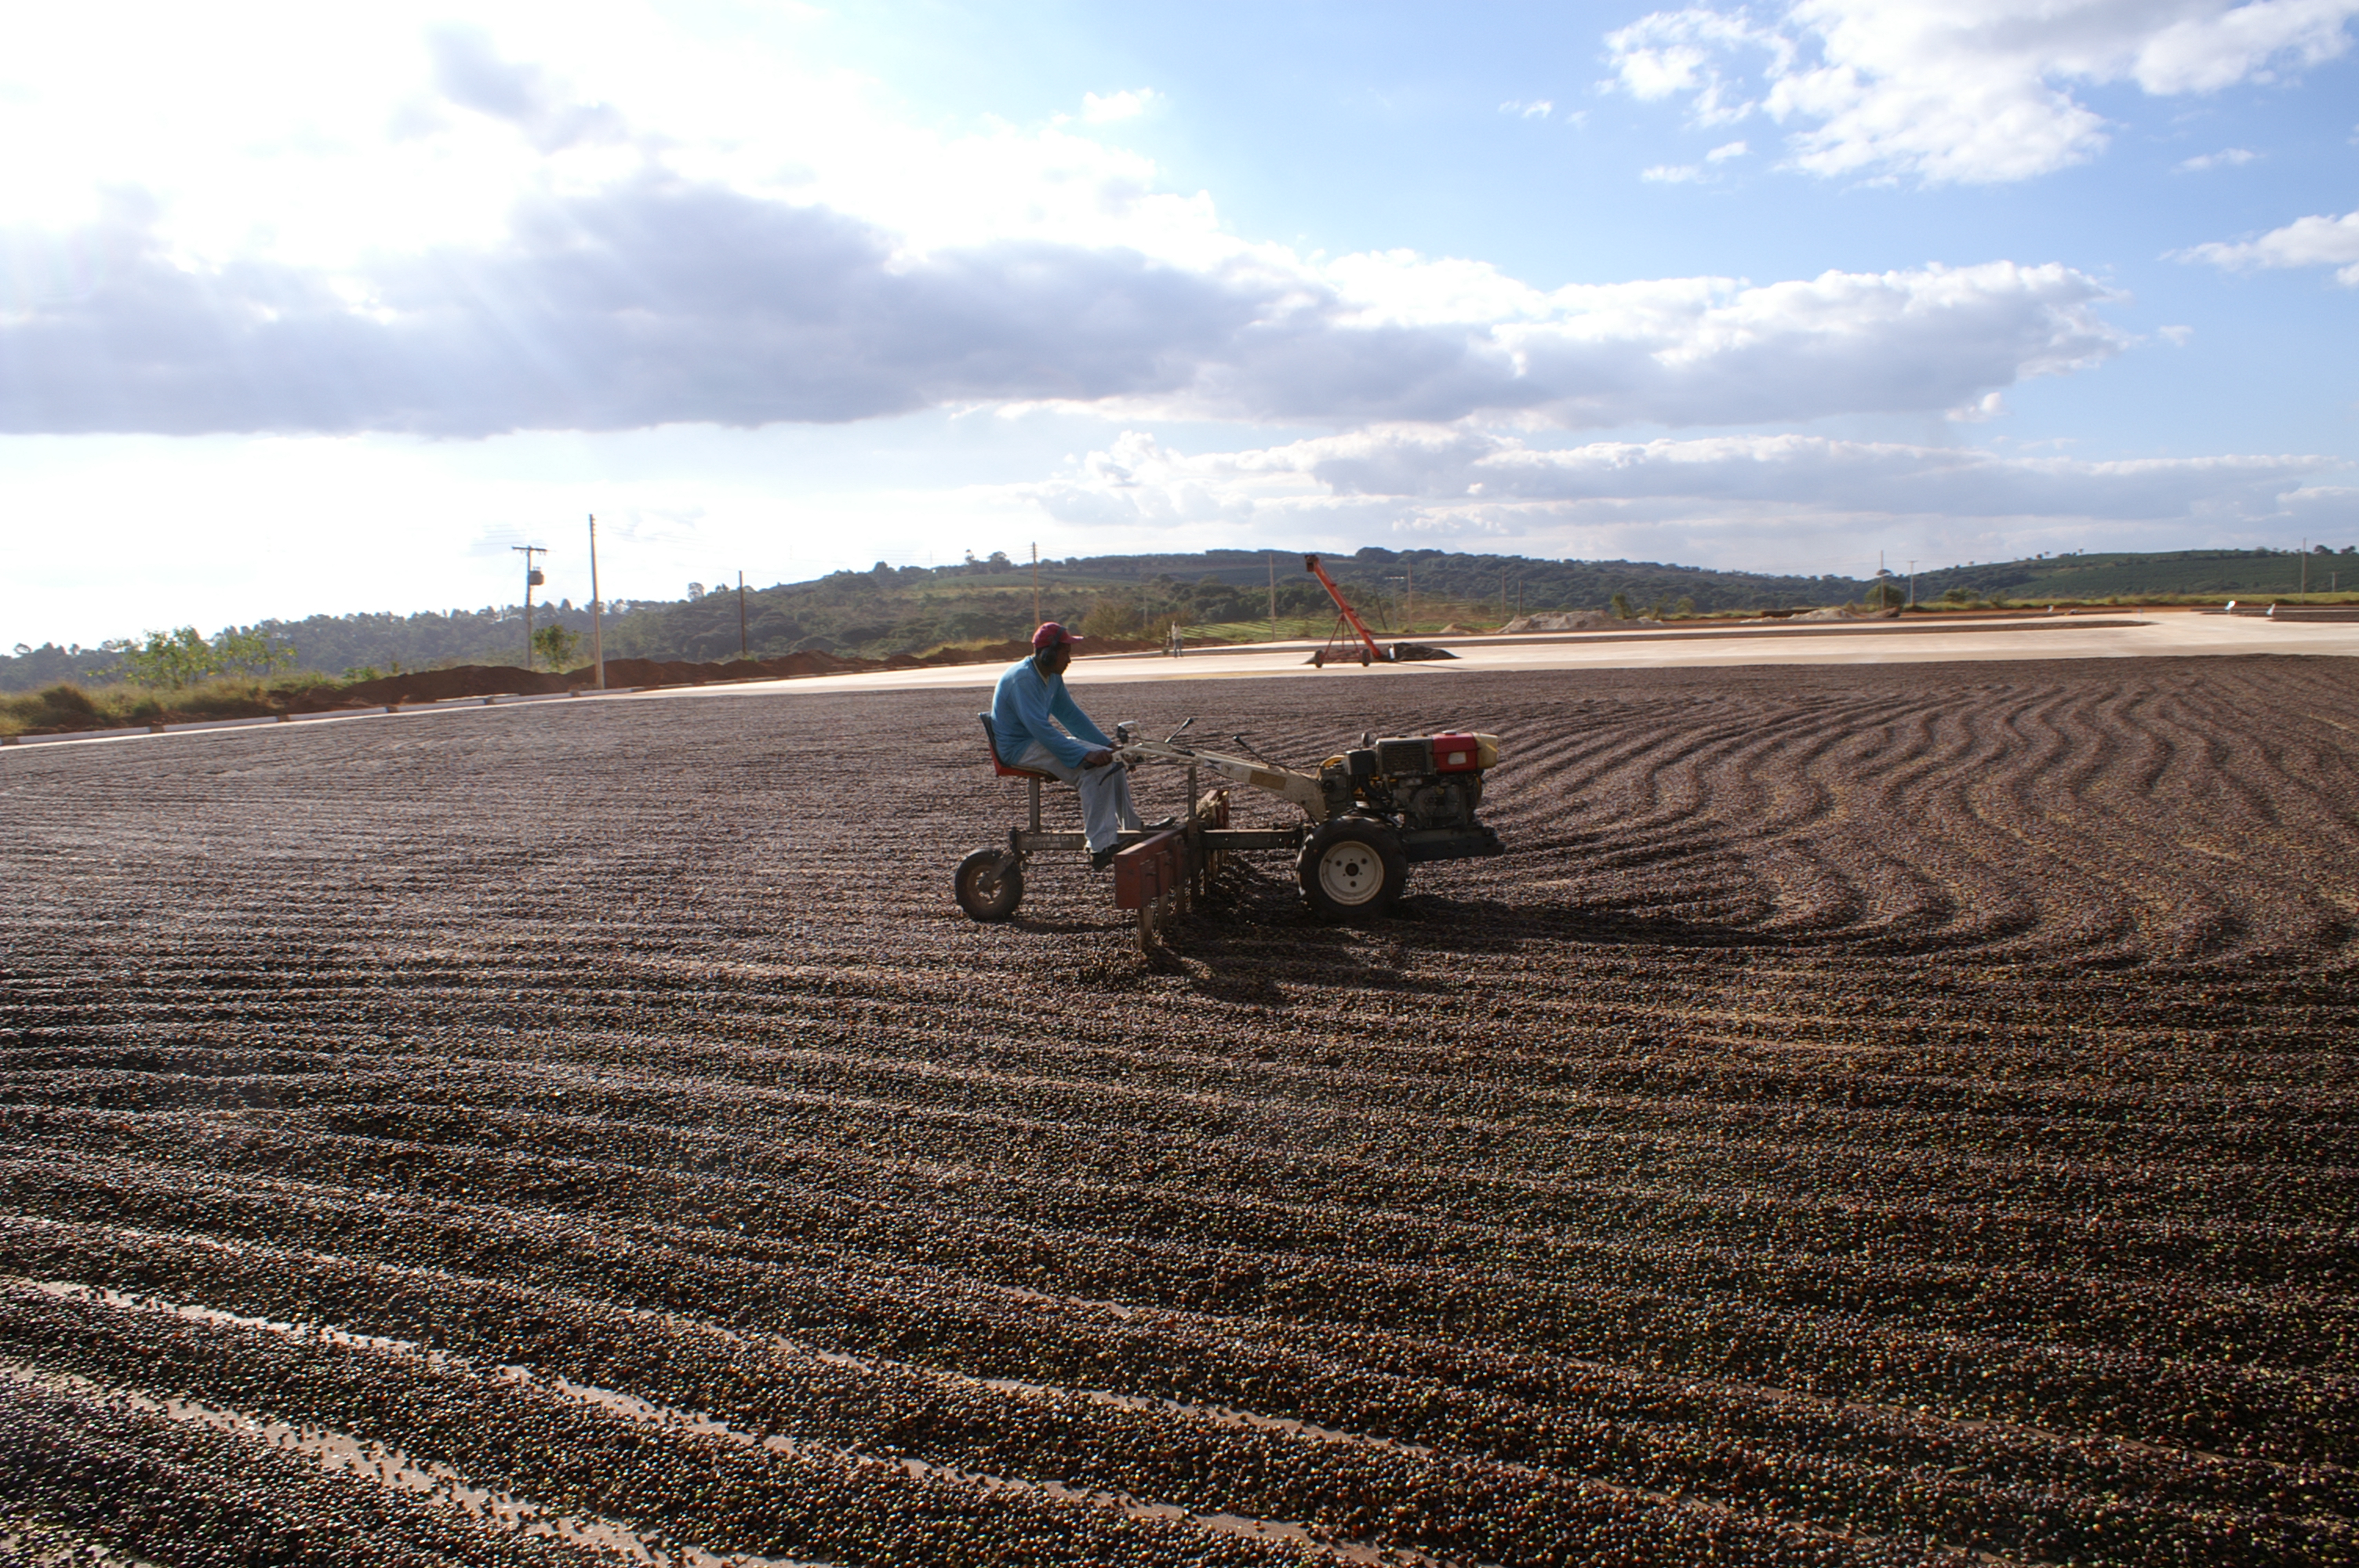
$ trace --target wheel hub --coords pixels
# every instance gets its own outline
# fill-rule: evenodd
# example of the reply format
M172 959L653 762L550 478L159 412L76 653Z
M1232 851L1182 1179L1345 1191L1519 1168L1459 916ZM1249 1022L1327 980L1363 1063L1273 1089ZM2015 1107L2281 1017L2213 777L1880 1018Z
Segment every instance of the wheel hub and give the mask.
M1383 862L1370 846L1356 842L1343 842L1330 847L1319 860L1318 876L1321 891L1337 904L1358 905L1377 895L1385 881Z

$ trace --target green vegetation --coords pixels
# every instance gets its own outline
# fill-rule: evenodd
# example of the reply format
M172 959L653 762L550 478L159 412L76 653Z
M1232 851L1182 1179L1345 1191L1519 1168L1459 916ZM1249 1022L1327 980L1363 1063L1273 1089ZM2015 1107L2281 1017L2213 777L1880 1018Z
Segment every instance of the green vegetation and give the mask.
M2290 598L2299 594L2340 596L2359 590L2359 546L2332 551L2321 545L2310 552L2306 566L2299 552L2288 550L2212 550L2153 553L2073 553L2007 562L1956 567L1919 574L1917 584L1919 600L1946 597L1950 588L1962 588L1985 598L2003 598L2027 603L2063 602L2211 600L2234 596Z
M134 685L176 690L235 669L253 675L266 676L293 662L294 651L280 633L259 627L225 629L210 642L190 624L169 633L148 631L139 640L123 639L102 643L101 652L119 655L118 672Z
M1374 628L1404 633L1402 609L1413 593L1418 629L1433 630L1449 621L1495 626L1519 604L1526 611L1597 608L1616 591L1667 605L1685 596L1706 612L1772 605L1812 605L1853 599L1865 585L1854 579L1773 577L1629 562L1567 562L1370 548L1324 560ZM808 649L866 658L1024 638L1036 622L1032 568L996 552L945 568L879 566L746 591L747 641L756 657L772 657ZM1038 580L1040 618L1126 629L1099 633L1159 638L1175 620L1187 628L1266 626L1273 574L1281 618L1293 634L1322 634L1332 619L1324 593L1303 571L1299 554L1228 551L1043 561ZM523 665L527 659L520 605L475 610L266 621L249 630L272 636L313 670L429 669L464 663ZM734 590L669 601L621 600L609 606L603 632L606 656L721 661L739 653L738 598ZM103 680L121 656L103 649L19 646L16 657L0 656L0 691ZM535 608L536 621L582 636L591 629L587 607L563 601Z
M582 635L559 623L552 623L534 631L531 640L534 652L541 663L553 671L562 671L570 667L576 649L582 641Z
M1625 619L1732 614L1906 599L1908 580L1766 575L1629 561L1565 561L1372 547L1321 558L1372 628L1386 635L1497 625L1513 614L1611 610ZM146 689L170 692L235 670L265 676L293 663L353 677L463 664L546 666L579 659L580 641L552 650L549 638L586 638L589 609L563 600L535 608L536 647L527 662L521 607L266 621L207 641L188 628L95 648L18 645L15 657L0 656L0 691L20 692L125 676ZM756 658L811 650L866 658L1023 639L1036 622L1032 568L995 552L945 568L877 566L745 592L746 641ZM1175 622L1189 635L1251 640L1269 635L1273 579L1281 634L1322 636L1333 622L1332 607L1296 554L1222 550L1188 554L1097 557L1040 563L1038 613L1101 636L1158 641ZM2301 586L2305 562L2292 551L2210 551L2065 556L1926 570L1914 579L1918 608L2291 599ZM739 598L731 590L669 601L622 600L609 606L603 629L606 656L711 662L738 656ZM2311 598L2359 596L2359 549L2319 550L2306 559Z
M336 684L314 676L294 676L273 681L246 677L224 677L158 686L123 682L89 690L63 682L30 694L0 696L0 734L116 728L205 719L265 717L293 711L307 704L315 706L334 691Z

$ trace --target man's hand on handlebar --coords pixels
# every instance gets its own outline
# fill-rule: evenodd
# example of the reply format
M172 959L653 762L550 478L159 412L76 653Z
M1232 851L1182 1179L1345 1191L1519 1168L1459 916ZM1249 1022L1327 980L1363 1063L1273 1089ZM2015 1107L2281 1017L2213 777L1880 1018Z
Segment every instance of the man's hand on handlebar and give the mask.
M1089 752L1082 760L1082 765L1086 769L1096 769L1106 765L1113 761L1113 753L1107 749L1096 749Z

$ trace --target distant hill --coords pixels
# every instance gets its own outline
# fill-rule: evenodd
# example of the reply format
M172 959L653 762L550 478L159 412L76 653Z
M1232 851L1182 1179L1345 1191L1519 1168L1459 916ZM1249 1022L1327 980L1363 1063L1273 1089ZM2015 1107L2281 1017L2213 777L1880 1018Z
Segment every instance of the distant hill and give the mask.
M1985 596L2026 600L2098 600L2119 597L2213 596L2230 594L2291 595L2303 590L2304 566L2299 552L2258 549L2135 553L2081 553L1945 569L1919 576L1919 598L1937 597L1947 588L1962 585ZM2359 589L2359 547L2332 552L2321 546L2309 557L2306 589L2311 593ZM2351 584L2339 584L2343 575L2354 579Z
M1370 619L1398 628L1411 593L1419 626L1455 617L1472 624L1497 623L1504 611L1605 610L1619 594L1634 610L1700 612L1816 606L1860 600L1873 585L1869 578L1778 576L1646 562L1534 559L1521 557L1373 547L1321 559ZM747 590L743 606L743 647L770 658L806 649L873 656L1027 635L1035 620L1032 568L1000 556L951 566L874 568ZM1040 563L1042 615L1118 633L1178 620L1191 625L1261 622L1268 613L1273 573L1282 619L1321 623L1329 605L1297 552L1223 551L1079 557ZM2077 555L1941 568L1918 575L1919 597L1932 600L1950 589L2027 600L2190 594L2293 594L2302 566L2293 552L2215 550L2147 554ZM474 611L358 614L260 622L292 643L301 667L322 672L411 670L462 663L525 664L522 606L489 606ZM731 589L692 600L618 601L604 619L608 656L705 661L734 657L742 646L739 596ZM0 656L0 691L104 679L115 658L95 649L20 646L15 656ZM2348 574L2359 589L2359 555L2311 557L2312 592ZM535 606L536 625L554 622L582 634L586 658L591 619L584 606Z

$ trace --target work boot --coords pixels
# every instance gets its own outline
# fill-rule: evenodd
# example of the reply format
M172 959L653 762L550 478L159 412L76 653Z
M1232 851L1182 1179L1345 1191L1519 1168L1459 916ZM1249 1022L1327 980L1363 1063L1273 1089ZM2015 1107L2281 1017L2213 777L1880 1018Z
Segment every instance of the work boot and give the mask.
M1103 871L1112 864L1117 853L1117 847L1110 847L1091 852L1091 866L1093 871Z

